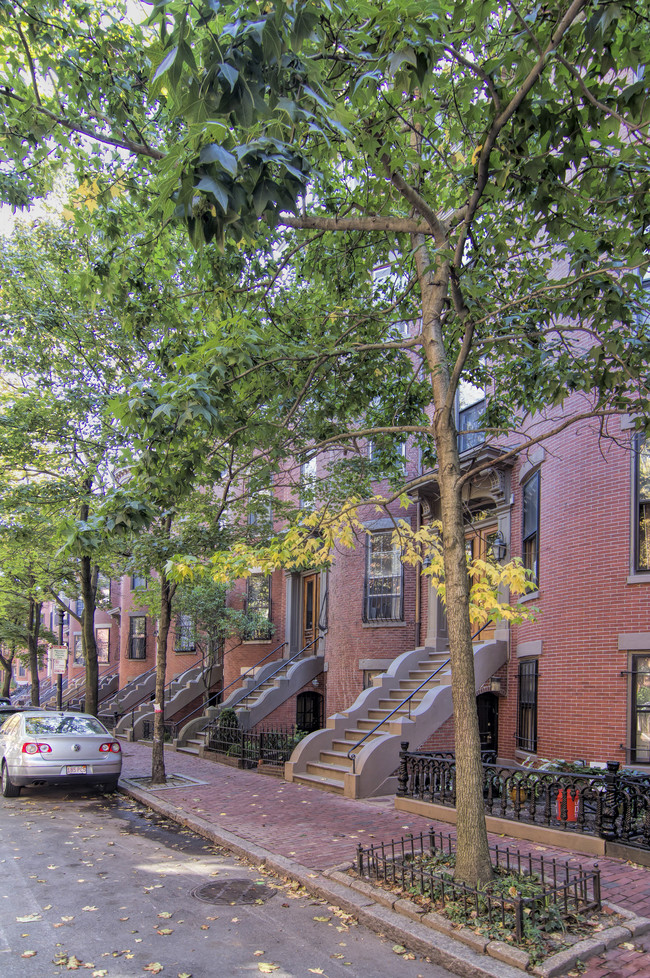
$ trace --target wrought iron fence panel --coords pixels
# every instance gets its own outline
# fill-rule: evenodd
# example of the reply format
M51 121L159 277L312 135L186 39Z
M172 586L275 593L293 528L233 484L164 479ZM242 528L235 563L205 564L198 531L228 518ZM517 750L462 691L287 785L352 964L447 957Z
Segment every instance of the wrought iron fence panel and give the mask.
M501 818L547 826L557 829L591 835L643 848L650 848L650 773L619 772L618 762L608 762L606 768L582 773L523 768L493 763L483 763L483 794L486 813ZM408 752L408 744L403 743L398 774L398 795L451 807L456 804L456 772L453 752Z

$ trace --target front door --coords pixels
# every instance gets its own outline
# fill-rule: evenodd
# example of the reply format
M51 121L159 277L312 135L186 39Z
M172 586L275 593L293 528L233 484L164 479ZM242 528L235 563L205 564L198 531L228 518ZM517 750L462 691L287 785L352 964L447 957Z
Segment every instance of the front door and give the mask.
M319 582L320 576L317 572L306 576L302 580L302 635L301 648L305 648L317 638L318 630L319 606ZM316 649L312 648L311 653L315 653Z
M468 558L482 560L488 562L495 562L492 549L497 533L497 524L491 523L487 525L482 525L467 531L465 539L465 547ZM496 623L492 621L485 625L475 637L474 642L485 642L493 639ZM478 631L479 625L473 628L474 634Z

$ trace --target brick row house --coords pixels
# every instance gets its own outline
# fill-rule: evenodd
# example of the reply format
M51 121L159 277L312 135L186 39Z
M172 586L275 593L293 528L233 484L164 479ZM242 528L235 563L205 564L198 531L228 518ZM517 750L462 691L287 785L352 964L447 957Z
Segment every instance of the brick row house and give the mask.
M499 452L474 429L483 407L481 392L469 388L458 410L461 456L466 463L496 461L467 486L467 553L499 560L520 557L535 576L536 590L520 600L537 608L535 619L516 626L492 622L475 638L478 704L483 745L504 760L520 762L530 757L593 761L615 760L634 766L650 764L650 447L635 434L632 422L612 421L604 437L598 421L580 422L500 465ZM287 776L355 795L390 791L399 743L405 739L413 747L454 748L446 659L447 639L444 607L422 573L403 564L392 540L393 520L369 508L362 516L365 531L353 549L340 549L329 570L276 571L268 578L255 571L228 598L233 606L256 610L270 626L226 646L206 685L204 652L197 646L190 621L177 621L170 637L168 680L185 673L195 685L169 719L178 721L179 746L187 748L206 725L202 705L210 691L224 690L223 700L237 711L242 726L268 728L291 725L309 733L287 767ZM154 668L156 621L138 609L133 592L142 582L131 576L111 583L110 610L97 613L96 631L101 653L100 672L115 673L121 690ZM419 525L438 515L437 473L423 471L419 452L408 443L403 453L406 479L420 477L407 511L395 506L393 515ZM325 459L294 469L294 485L274 486L274 496L299 496L298 478L318 480ZM68 683L83 675L77 622L66 624L66 640L71 649ZM399 704L422 683L423 688L406 707ZM373 733L373 728L396 708L395 717Z

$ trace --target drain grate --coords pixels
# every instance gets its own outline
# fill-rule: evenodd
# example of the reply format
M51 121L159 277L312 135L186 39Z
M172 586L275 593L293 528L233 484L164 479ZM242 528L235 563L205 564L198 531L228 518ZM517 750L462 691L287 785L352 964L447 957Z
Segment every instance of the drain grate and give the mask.
M201 886L192 891L192 895L201 901L212 904L224 904L229 905L252 904L269 900L276 892L272 887L246 879L230 879L221 881L209 883Z

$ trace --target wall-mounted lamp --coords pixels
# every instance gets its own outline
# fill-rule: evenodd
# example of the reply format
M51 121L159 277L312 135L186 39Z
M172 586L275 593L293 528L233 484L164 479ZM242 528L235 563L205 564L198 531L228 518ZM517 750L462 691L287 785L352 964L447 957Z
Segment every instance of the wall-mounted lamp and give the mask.
M507 546L506 541L500 529L496 534L492 543L492 554L495 560L499 562L505 558L507 551Z
M316 678L312 680L312 686L314 687L318 687L319 685L319 680Z
M500 694L501 690L501 678L492 678L490 681L490 691L496 694Z

